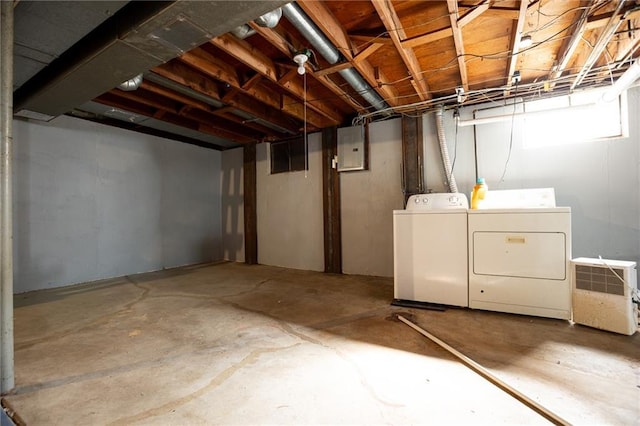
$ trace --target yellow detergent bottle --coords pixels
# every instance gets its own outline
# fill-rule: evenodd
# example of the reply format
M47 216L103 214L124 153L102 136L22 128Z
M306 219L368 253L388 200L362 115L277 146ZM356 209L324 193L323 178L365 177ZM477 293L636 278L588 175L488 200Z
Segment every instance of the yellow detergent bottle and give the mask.
M478 209L482 201L485 197L488 187L485 182L484 178L478 178L476 184L473 189L471 200L471 209Z

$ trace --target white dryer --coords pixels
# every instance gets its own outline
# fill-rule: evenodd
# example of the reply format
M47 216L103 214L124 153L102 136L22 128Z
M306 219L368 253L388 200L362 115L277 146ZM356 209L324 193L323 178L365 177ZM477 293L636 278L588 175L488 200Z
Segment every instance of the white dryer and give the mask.
M408 302L416 302L428 304L449 305L467 307L468 303L467 234L467 221L468 199L463 193L440 193L412 195L409 199L405 210L394 210L393 215L394 245L394 304L404 305Z
M468 214L469 264L469 307L479 309L563 319L571 319L571 285L569 264L571 256L571 213L568 207L527 208L505 209L470 210Z

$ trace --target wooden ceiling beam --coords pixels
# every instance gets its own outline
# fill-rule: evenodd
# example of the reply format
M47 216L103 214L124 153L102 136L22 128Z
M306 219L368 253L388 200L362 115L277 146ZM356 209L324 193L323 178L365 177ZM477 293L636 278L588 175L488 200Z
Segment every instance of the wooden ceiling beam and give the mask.
M411 48L430 43L435 41L453 36L453 31L451 27L445 28L428 33L418 36L403 40L401 43L404 48Z
M617 4L615 9L604 27L590 53L576 77L571 83L570 90L574 90L577 86L581 84L583 80L587 75L605 50L608 44L614 36L617 29L623 21L621 16L624 16L625 0L617 0Z
M360 42L364 44L374 43L381 44L389 46L393 46L393 42L389 36L376 34L372 35L357 33L349 33L349 37L352 41L356 42Z
M185 117L181 117L176 114L169 113L165 110L150 108L147 106L136 103L113 94L113 90L95 98L95 101L109 106L140 115L161 120L177 126L199 131L214 136L240 143L247 143L253 141L249 138L243 137L236 135L231 135L224 131L203 125Z
M479 4L469 11L463 15L458 19L458 27L462 28L474 20L489 9L492 3L488 0L484 0L483 2Z
M493 18L501 18L511 20L517 20L519 15L519 8L515 8L507 7L496 6L492 4L484 13L489 16ZM478 6L470 6L459 4L459 10L463 11L467 9L473 9Z
M355 61L349 36L344 28L335 17L323 2L314 0L299 0L297 3L329 40L342 53L345 58L353 67L384 100L392 107L399 105L397 90L390 85L380 85L376 81L372 66L367 60ZM382 76L385 80L387 82L386 78Z
M585 30L591 30L605 26L613 15L613 11L589 17L585 26ZM622 13L625 19L629 19L633 20L640 17L640 10L637 5L633 4L631 1L630 4L624 8L623 7Z
M431 98L426 81L423 77L421 67L413 49L403 47L401 41L407 38L399 18L390 0L371 0L374 7L382 22L387 30L394 45L406 67L412 79L412 84L418 96L422 100L427 100Z
M173 114L179 115L199 122L211 127L219 130L219 134L231 140L240 140L245 137L251 140L261 140L263 135L253 132L248 132L245 128L238 126L231 126L229 121L217 118L208 111L204 111L187 105L189 108L184 109L173 106L169 103L160 101L147 96L139 90L133 91L122 91L118 89L112 89L111 94L117 97L125 99L160 110ZM166 114L160 116L154 116L154 118L162 119Z
M345 67L351 67L350 63L340 64L319 71L309 70L308 64L306 67L310 73L318 81L357 111L363 110L363 107L352 99L349 95L330 79L325 76L329 74L340 70L333 71L334 67L342 66ZM263 27L249 23L256 32L283 54L289 57L296 51L295 47L285 40L284 36L275 29Z
M552 69L549 78L551 81L551 89L555 84L554 80L560 77L568 65L571 58L582 41L583 35L586 29L588 18L595 0L590 0L587 6L581 11L579 19L577 20L570 38L565 40L558 53L557 57L559 59Z
M221 111L225 108L222 108L213 112L214 115L221 117L225 119L236 123L240 125L249 127L262 133L266 135L265 140L274 139L281 139L286 137L287 135L270 128L253 120L240 117L231 112L236 108L229 107L229 109L225 111Z
M510 90L513 83L518 59L518 55L520 51L520 44L528 6L530 0L520 0L520 5L518 18L512 36L512 48L506 78L506 95L510 94Z
M453 36L461 81L461 85L466 93L469 89L467 71L465 59L465 53L461 27L458 25L459 15L457 0L447 0L447 5Z
M300 0L296 2L300 7L314 22L323 33L343 55L349 61L353 59L352 48L352 44L346 31L339 21L335 17L323 2L315 0Z
M291 132L297 131L298 126L293 124L283 115L280 109L276 109L259 102L251 101L245 98L239 96L228 99L223 99L219 92L216 84L209 78L185 64L178 61L172 61L153 69L153 72L175 82L183 85L195 91L218 101L223 102L240 110L250 114Z
M272 82L277 83L279 78L275 65L271 59L256 48L245 41L227 33L210 40L210 43L222 50L256 71ZM327 127L335 125L341 124L343 117L332 108L323 102L312 100L322 98L311 90L307 90L307 94L301 82L294 81L290 81L279 86L284 88L292 95L296 97L301 101L307 100L307 106L327 118L329 122Z
M167 88L158 84L143 80L140 86L140 88L147 91L167 98L180 103L209 112L213 112L214 108L210 105L204 102Z
M220 64L208 59L214 57L200 48L196 48L182 55L179 60L191 66L195 69L218 80L228 84L231 88L247 94L268 105L290 115L299 120L304 120L304 114L300 112L298 108L293 108L289 105L282 102L282 95L267 91L265 88L259 85L246 90L242 88L235 70L232 76L227 68L221 68ZM314 111L310 110L307 115L307 120L313 125L319 128L329 127L333 125L334 121L330 120ZM229 103L229 99L224 101Z
M383 44L379 43L372 43L358 53L353 59L356 62L360 62L366 59L371 55L384 46Z

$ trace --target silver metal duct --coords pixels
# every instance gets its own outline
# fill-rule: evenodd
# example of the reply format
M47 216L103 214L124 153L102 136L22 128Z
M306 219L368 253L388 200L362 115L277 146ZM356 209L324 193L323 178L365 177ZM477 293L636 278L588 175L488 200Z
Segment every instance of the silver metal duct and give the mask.
M118 86L119 89L125 91L131 91L135 90L139 88L143 80L143 74L141 73L130 79L122 83Z
M285 16L301 33L311 44L319 54L327 60L332 65L337 63L342 59L339 52L326 37L296 4L292 2L282 7ZM390 107L381 96L365 81L359 73L352 68L339 71L339 74L368 102L377 110L381 110Z
M274 10L265 14L254 20L256 24L262 27L273 28L278 24L282 16L282 8L278 8Z
M278 8L274 10L266 13L254 20L256 24L262 27L273 28L278 24L282 16L282 8ZM247 24L243 24L233 29L231 33L238 38L243 39L255 34L257 32Z
M256 31L246 24L243 24L233 29L231 32L233 35L240 39L244 39L256 33Z

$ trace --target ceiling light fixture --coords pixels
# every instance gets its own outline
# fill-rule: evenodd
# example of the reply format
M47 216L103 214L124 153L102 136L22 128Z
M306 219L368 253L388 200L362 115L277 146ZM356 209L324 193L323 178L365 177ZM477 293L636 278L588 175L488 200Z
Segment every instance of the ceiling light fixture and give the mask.
M297 73L301 75L305 74L305 69L304 65L308 60L310 56L310 52L307 48L301 52L297 54L293 57L293 61L298 65Z

